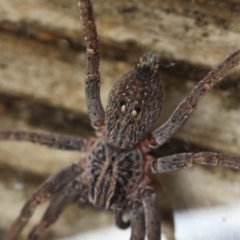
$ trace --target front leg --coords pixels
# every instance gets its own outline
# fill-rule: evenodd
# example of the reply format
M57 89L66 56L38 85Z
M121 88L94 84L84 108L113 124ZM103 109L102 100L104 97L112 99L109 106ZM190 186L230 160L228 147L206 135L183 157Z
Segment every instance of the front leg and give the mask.
M104 131L104 111L101 103L100 96L100 84L99 61L99 47L95 22L92 5L89 0L80 0L78 4L79 9L81 18L83 24L85 39L87 46L86 52L87 58L87 70L85 82L86 101L92 125L96 131L98 136L102 136Z
M155 148L162 145L184 124L191 115L196 108L197 104L202 98L209 90L223 79L231 70L239 65L240 61L240 49L237 49L225 59L217 66L203 79L198 83L190 93L179 105L167 122L153 132L152 137L149 141L152 148Z

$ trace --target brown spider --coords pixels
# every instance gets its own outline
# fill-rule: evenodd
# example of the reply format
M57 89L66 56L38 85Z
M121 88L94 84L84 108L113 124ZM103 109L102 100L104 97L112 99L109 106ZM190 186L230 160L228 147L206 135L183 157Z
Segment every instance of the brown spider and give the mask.
M90 202L96 207L113 210L115 214L116 225L124 230L131 225L132 232L130 240L143 240L146 234L148 240L160 240L160 215L154 190L151 186L149 175L157 173L176 170L191 167L195 163L214 166L218 165L236 169L240 169L240 157L232 156L210 152L184 153L158 158L152 156L151 151L166 142L187 120L193 112L199 101L215 84L220 82L229 72L240 63L240 49L235 51L216 67L202 80L198 83L190 93L180 104L166 123L151 133L147 132L160 115L163 99L163 89L157 74L159 59L157 55L149 52L142 57L137 65L133 67L118 80L110 92L105 114L100 99L99 48L93 10L90 0L80 0L79 5L80 13L83 24L87 46L87 71L85 84L87 105L92 125L96 131L97 138L88 140L81 138L51 134L28 133L23 131L6 131L0 133L0 140L11 140L28 141L52 148L88 152L88 156L72 166L65 167L42 183L25 205L19 216L5 235L3 240L12 240L17 238L29 220L38 204L42 203L55 194L41 221L32 230L28 237L29 240L38 239L45 229L55 222L67 204L74 201L78 201L80 205ZM130 212L130 221L124 222L121 216L126 209Z

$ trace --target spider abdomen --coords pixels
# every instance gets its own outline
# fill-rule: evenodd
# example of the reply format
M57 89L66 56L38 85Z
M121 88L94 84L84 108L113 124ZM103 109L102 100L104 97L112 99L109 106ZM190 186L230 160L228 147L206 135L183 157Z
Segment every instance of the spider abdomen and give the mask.
M111 90L108 99L105 118L106 128L106 134L110 143L116 146L124 149L132 147L141 140L149 129L155 122L159 116L161 110L163 98L163 90L157 71L159 60L158 56L152 53L147 53L141 58L139 63L122 76L115 84Z
M124 201L125 195L138 186L138 183L142 177L143 171L143 166L142 155L138 149L125 150L117 148L107 143L104 139L100 139L93 147L88 157L88 176L90 188L89 191L89 201L93 203L96 207L110 209L115 209L120 203Z

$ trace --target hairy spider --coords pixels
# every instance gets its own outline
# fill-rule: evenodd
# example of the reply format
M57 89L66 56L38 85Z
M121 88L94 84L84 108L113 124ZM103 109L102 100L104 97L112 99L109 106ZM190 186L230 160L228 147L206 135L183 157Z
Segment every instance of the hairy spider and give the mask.
M219 165L231 168L240 169L240 157L232 156L210 152L184 153L158 158L154 157L150 154L151 150L160 146L176 132L187 120L191 116L199 101L215 84L220 82L229 72L240 63L240 49L235 51L225 59L197 84L187 97L182 101L167 122L153 132L147 132L160 115L163 99L163 89L157 73L159 59L157 55L149 52L141 57L139 63L122 76L115 84L109 94L106 111L104 112L100 99L99 49L92 5L90 0L80 0L79 8L84 30L87 47L86 53L87 57L87 70L85 82L86 100L91 122L96 132L97 137L89 140L81 138L51 134L30 133L22 131L5 131L0 133L0 140L11 140L28 141L52 148L88 152L87 157L72 165L64 168L41 184L24 206L19 216L5 235L3 240L12 240L17 238L29 220L37 206L55 194L41 221L32 230L28 237L29 240L38 239L45 229L55 222L67 204L77 200L81 205L89 202L98 207L111 210L115 213L116 225L123 229L132 226L131 240L143 240L146 234L148 240L159 240L161 235L160 226L160 215L154 190L151 186L149 175L191 167L193 163L215 166ZM121 216L126 209L130 214L130 221L124 222Z

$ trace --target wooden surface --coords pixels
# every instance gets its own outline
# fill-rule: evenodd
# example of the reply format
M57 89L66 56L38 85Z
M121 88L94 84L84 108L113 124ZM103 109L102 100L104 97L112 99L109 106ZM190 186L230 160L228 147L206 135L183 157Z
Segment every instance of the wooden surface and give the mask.
M57 132L88 137L93 134L86 111L84 88L85 56L83 36L76 2L60 1L0 0L0 130L13 129L20 129ZM159 73L165 87L164 109L157 125L164 123L178 104L201 78L233 50L240 47L240 4L238 0L224 1L176 1L172 0L168 1L119 1L101 0L94 3L101 50L101 76L102 80L101 97L105 107L108 93L114 81L139 59L142 53L149 51L157 52L161 57L162 64ZM227 79L204 98L191 118L162 151L173 153L177 151L199 151L203 149L240 155L240 129L239 125L240 113L240 72L238 67ZM27 197L45 177L79 158L79 154L50 150L29 144L27 143L0 143L0 173L1 189L0 230L4 231L14 219ZM197 167L179 172L160 176L156 180L161 206L167 218L172 209L198 208L219 205L235 205L239 200L240 195L239 180L239 173L228 169ZM87 231L88 216L89 211L96 220L89 229L98 228L113 221L113 216L92 210L75 212L76 207L70 207L66 214L50 232L51 236L67 236L80 231Z

